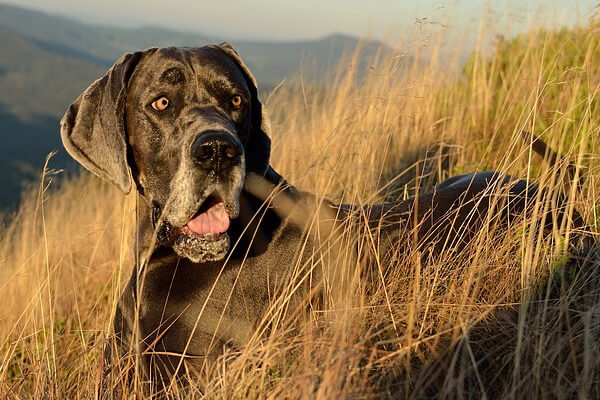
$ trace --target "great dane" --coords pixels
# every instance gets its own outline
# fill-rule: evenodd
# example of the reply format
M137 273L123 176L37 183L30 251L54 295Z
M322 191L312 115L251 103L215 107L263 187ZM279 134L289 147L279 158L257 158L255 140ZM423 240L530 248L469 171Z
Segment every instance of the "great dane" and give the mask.
M307 230L308 213L316 210L317 219L328 222L332 233L336 224L353 221L378 234L381 254L402 249L416 241L423 255L442 251L460 251L492 219L501 227L524 215L534 200L545 193L535 185L491 171L457 176L440 183L434 190L404 201L368 206L337 205L292 187L270 165L270 125L265 109L259 99L256 81L237 53L228 43L197 48L155 48L124 55L71 105L62 120L61 136L66 149L83 166L128 194L133 188L139 195L136 253L138 261L120 299L114 319L115 346L106 353L113 358L133 352L139 355L144 377L163 383L222 354L226 348L242 348L253 336L275 295L288 285L298 265L328 258L313 256L323 250L321 240ZM331 266L311 269L310 279L303 279L290 298L290 309L298 306L323 283ZM585 227L581 216L559 199L547 219L548 228L568 217L572 229ZM329 284L342 284L334 275ZM327 245L328 252L341 250ZM349 245L341 253L353 252Z

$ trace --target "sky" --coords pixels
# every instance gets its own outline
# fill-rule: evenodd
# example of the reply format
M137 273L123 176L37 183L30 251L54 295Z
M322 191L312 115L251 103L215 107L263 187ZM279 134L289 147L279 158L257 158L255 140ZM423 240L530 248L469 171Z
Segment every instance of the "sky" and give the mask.
M386 40L391 43L410 30L425 28L432 29L444 29L455 33L478 29L483 17L487 24L498 25L498 31L522 31L543 15L544 22L553 25L571 24L575 22L585 22L592 15L598 15L598 0L414 0L239 0L235 1L219 0L39 0L0 0L9 3L61 15L74 17L87 22L127 27L150 25L180 30L198 32L231 40L240 39L291 40L317 38L332 33L343 33Z

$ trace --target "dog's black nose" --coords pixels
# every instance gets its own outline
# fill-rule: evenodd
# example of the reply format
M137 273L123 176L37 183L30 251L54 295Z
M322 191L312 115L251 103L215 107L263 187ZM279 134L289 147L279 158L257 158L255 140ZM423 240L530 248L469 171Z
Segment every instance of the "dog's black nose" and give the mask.
M227 169L240 164L242 151L240 144L230 135L226 133L215 131L203 132L193 143L191 147L191 155L194 162L201 167L207 169Z

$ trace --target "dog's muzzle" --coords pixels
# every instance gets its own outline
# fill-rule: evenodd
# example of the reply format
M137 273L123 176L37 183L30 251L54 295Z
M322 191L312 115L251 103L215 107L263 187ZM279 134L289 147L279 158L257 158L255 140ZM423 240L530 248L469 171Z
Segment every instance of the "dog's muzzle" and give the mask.
M229 248L229 239L228 232L231 220L237 218L239 211L239 196L243 182L244 153L241 143L237 137L226 131L211 130L202 132L194 139L189 148L190 165L187 173L181 173L181 178L173 183L176 192L172 192L174 202L169 201L165 208L165 219L159 222L161 207L153 208L153 222L157 231L157 239L160 244L170 246L181 256L197 262L222 260ZM183 212L179 217L174 218L175 212Z

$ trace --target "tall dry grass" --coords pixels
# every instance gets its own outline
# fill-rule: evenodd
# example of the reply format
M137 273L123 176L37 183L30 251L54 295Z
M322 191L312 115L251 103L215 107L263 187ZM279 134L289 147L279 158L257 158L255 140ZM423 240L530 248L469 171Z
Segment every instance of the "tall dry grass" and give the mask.
M243 398L576 398L599 398L600 261L592 256L582 270L564 258L564 228L548 238L538 238L522 224L500 239L482 232L468 252L443 254L424 266L420 258L398 251L382 265L376 238L365 235L351 245L361 253L371 252L375 272L371 281L354 280L352 307L340 325L326 316L334 310L319 309L296 313L272 329L259 333L247 348L226 355L196 378L199 386L184 394L174 391L172 397ZM486 58L476 51L459 76L448 73L447 60L439 60L437 45L431 45L427 64L419 57L379 57L369 66L366 78L355 69L356 53L331 74L329 89L306 82L284 85L266 96L274 132L272 165L295 186L338 201L362 204L409 197L456 173L494 168L563 192L583 215L594 233L598 231L600 124L597 93L600 84L598 24L588 26L560 32L533 32L512 41L499 42L497 51ZM133 266L132 238L135 222L135 196L123 197L116 190L86 173L69 180L47 173L39 186L26 193L19 211L5 222L0 243L0 349L0 397L12 399L47 398L95 398L100 383L103 350L116 302ZM584 182L580 189L570 181L565 165L549 165L533 154L520 131L534 131L573 162ZM341 267L353 270L358 266L350 261ZM123 398L140 396L136 389ZM273 315L283 306L275 301Z

